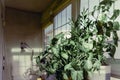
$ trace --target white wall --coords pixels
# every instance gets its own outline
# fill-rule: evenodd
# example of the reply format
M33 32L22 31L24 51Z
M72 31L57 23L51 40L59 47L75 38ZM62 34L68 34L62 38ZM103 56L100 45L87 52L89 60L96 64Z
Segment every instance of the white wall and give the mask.
M7 61L6 59L6 63L5 74L6 74L5 78L7 78L4 80L12 80L11 76L15 80L24 80L23 78L23 74L21 75L19 75L23 69L22 70L18 64L20 63L18 62L15 63L15 62L13 58L13 56L18 54L23 56L26 55L22 53L17 49L20 49L20 45L21 41L26 42L29 46L33 48L37 48L41 49L42 47L42 36L40 24L40 15L36 13L27 12L21 11L14 9L10 8L6 8L6 18L5 16L6 21L5 32L6 50L7 51L6 56L5 54ZM27 53L25 54L29 54L31 53ZM14 52L13 50L14 48ZM29 61L28 62L29 64Z

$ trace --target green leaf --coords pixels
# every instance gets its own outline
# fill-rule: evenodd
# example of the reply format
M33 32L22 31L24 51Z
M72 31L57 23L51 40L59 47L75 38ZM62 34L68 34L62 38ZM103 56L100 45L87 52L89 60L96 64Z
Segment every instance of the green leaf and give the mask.
M120 12L120 10L116 9L117 10L114 10L112 17L110 19L114 20L119 16Z
M113 40L115 45L118 46L118 39L119 39L116 31L114 31L113 34Z
M107 25L106 30L110 30L109 31L113 30L113 26L114 22L110 21L108 21Z
M92 60L93 58L93 53L90 52L89 55L88 60Z
M93 65L91 60L87 60L86 62L85 60L85 66L83 67L87 70L90 70L91 69Z
M72 80L82 80L83 78L83 72L81 71L72 71L71 74Z
M70 44L75 45L75 42L71 40L70 43Z
M56 45L62 37L63 40L64 36L63 32L62 32L58 34L51 40L51 45Z
M64 36L63 32L60 33L55 36L55 38L60 39L58 38L63 38Z
M56 70L57 69L59 64L58 63L54 63L53 66Z
M111 6L115 1L113 0L102 0L99 5L100 5L101 9L102 7L102 12L109 11Z
M54 69L50 68L48 69L51 74L53 74L57 71Z
M78 77L77 75L78 79L78 80L82 80L83 78L83 71L77 71Z
M63 73L63 78L66 80L68 80L68 77L66 73Z
M95 70L99 70L101 65L101 62L98 60L97 59L93 65L93 67Z
M113 30L114 30L116 31L120 29L119 21L118 23L117 21L113 23Z
M40 56L36 57L36 63L38 64L40 61Z
M96 26L98 33L97 31L98 35L102 35L104 31L103 28L103 23L102 22L98 20L97 22L96 20Z
M57 38L53 38L51 41L51 45L56 45L58 40Z
M116 47L113 45L111 45L111 49L109 53L107 53L111 56L110 57L114 58L115 53L116 51Z
M68 59L68 54L63 52L62 51L61 55L64 59Z
M97 35L99 43L101 40L102 42L103 36L101 35Z
M106 32L106 36L110 37L111 33L108 29Z
M100 5L106 5L104 6L109 5L111 6L113 2L114 4L115 0L102 0L100 3Z
M59 57L59 49L58 49L54 47L52 47L52 51L55 56L58 57Z
M64 68L65 72L67 70L74 70L72 66L71 67L71 63L67 64L66 64Z
M100 15L99 18L100 21L105 22L107 19L107 15L103 13L103 14Z
M84 48L85 47L87 51L91 50L93 47L93 43L91 42L88 43L84 42L83 43Z

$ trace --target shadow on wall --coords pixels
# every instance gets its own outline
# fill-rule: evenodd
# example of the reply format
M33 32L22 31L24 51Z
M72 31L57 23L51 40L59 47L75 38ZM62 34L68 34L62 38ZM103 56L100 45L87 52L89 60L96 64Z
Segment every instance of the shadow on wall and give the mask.
M119 78L119 80L120 80L120 59L114 59L116 60L110 59L108 59L109 64L110 62L111 68L111 75L114 77Z

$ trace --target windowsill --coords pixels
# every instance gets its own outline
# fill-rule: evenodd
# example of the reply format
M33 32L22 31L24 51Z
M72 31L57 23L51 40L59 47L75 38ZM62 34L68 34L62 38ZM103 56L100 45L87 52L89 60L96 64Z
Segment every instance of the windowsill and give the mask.
M115 74L111 74L111 80L120 80L120 76Z
M111 77L111 80L120 80L119 78L117 78Z

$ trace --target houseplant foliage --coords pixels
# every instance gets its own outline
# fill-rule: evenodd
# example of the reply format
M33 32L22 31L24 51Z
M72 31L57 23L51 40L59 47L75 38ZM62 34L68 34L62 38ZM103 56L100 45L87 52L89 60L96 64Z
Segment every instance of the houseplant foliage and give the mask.
M116 21L117 17L119 16L120 10L114 10L112 15L109 15L109 12L110 8L115 1L111 0L104 0L99 3L99 6L95 6L92 12L88 13L88 12L87 8L86 10L84 9L78 17L76 21L74 21L72 20L70 24L72 29L71 30L71 37L67 38L68 37L65 37L63 33L61 33L55 36L51 41L50 47L49 45L44 52L40 53L38 57L36 57L36 61L39 67L40 71L45 69L48 75L53 74L57 75L56 76L56 80L89 80L89 77L94 71L99 70L101 65L106 65L106 58L104 55L104 54L108 54L111 56L110 57L114 58L114 53L115 55L116 48L118 45L118 39L117 30L118 32L120 25L119 26L119 22ZM97 16L94 14L98 13L98 15ZM93 18L95 19L91 19L91 17Z
M28 80L36 80L39 75L39 69L34 69L31 67L29 68L28 68L24 74L25 79Z

